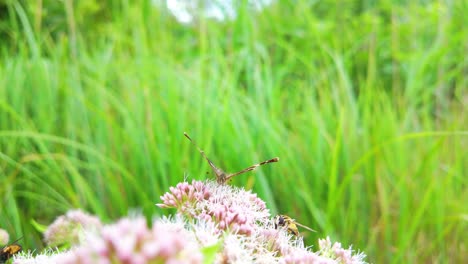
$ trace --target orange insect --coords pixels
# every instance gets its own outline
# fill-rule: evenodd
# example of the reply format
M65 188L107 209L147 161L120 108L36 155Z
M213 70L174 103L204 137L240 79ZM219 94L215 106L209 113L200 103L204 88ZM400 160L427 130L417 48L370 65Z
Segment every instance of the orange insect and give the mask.
M287 230L287 232L296 236L299 236L299 231L297 227L298 226L299 226L308 230L312 232L316 232L316 231L306 226L299 223L290 217L286 215L278 215L275 217L274 226L275 224L275 229L283 228Z
M16 240L12 243L1 248L0 253L0 263L4 263L14 255L20 252L22 249L21 245L17 244L16 242L20 240L22 237Z

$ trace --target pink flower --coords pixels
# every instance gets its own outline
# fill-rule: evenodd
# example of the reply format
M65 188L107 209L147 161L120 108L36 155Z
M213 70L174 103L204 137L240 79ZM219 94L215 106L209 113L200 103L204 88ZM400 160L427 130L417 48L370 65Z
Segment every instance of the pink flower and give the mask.
M329 237L325 239L319 239L319 249L318 253L323 256L326 256L334 260L338 261L338 263L355 264L366 263L362 260L365 258L365 255L361 253L355 254L353 256L353 251L351 248L347 249L343 249L340 242L332 243Z
M153 263L201 263L203 259L212 260L216 263L320 263L359 264L364 263L364 254L355 254L351 248L345 249L338 243L332 243L328 237L319 241L319 250L315 252L305 246L302 237L290 234L284 229L276 229L264 201L250 191L227 185L220 185L215 182L192 181L192 183L182 182L161 197L162 201L158 206L162 208L176 208L178 213L175 217L158 219L149 228L144 217L125 218L113 224L101 226L99 221L81 212L71 212L55 221L50 227L47 234L57 241L70 241L70 237L56 239L65 233L70 232L69 236L75 237L74 230L82 230L80 243L67 252L55 253L47 259L35 258L34 263L57 263L82 264L101 263L105 264L118 263L140 264ZM15 263L32 263L20 256ZM99 225L99 228L87 228Z
M7 244L9 240L9 236L8 232L3 229L0 228L0 245L4 245Z
M57 260L62 258L66 253L62 252L60 252L56 249L51 249L49 248L39 254L35 254L34 257L32 251L22 252L18 254L13 257L13 262L11 263L18 264L49 264L62 263L57 261Z
M175 187L170 187L170 192L162 196L163 204L156 204L162 208L176 208L179 214L202 221L212 221L218 226L219 230L228 230L237 233L250 235L256 229L258 224L268 223L270 215L265 202L249 191L226 185L220 185L214 182L205 182L193 181L191 185L186 182L180 183Z
M72 264L79 263L85 264L98 263L130 263L134 264L155 263L188 263L202 263L202 255L196 243L191 239L192 235L180 225L178 228L168 228L167 224L160 222L155 222L152 228L148 228L146 221L143 217L133 219L125 218L114 224L105 226L97 233L88 233L84 242L81 246L73 249L56 262Z
M337 262L329 258L324 257L320 256L313 252L305 250L297 250L295 251L294 251L290 254L284 257L284 258L281 262L281 263L292 264L338 264Z
M298 246L298 242L302 242L302 239L296 240L291 240L291 235L286 232L283 232L283 230L274 229L271 225L269 228L266 228L260 231L259 234L260 238L265 241L266 247L269 251L276 252L277 255L282 256L288 254L293 248Z
M64 215L57 218L47 229L44 234L44 239L46 243L50 246L56 246L64 244L74 244L78 243L79 239L79 235L82 230L87 229L96 228L100 228L102 225L99 219L95 216L90 215L80 210L71 210Z
M211 194L203 182L193 180L191 185L186 182L179 183L174 187L170 187L170 192L165 194L159 198L164 202L161 204L156 205L162 208L176 208L182 213L194 206L198 202L205 199L209 198Z

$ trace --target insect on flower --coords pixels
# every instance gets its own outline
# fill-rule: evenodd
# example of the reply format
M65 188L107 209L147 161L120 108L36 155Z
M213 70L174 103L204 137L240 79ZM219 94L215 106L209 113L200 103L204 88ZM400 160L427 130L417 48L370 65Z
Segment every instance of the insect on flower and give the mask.
M302 227L312 232L316 232L316 231L308 227L297 222L293 219L290 217L286 215L276 215L274 223L275 229L283 228L287 230L287 232L296 236L299 236L299 231L297 227L298 226Z
M266 164L279 161L278 157L273 158L262 162L251 166L240 171L235 173L227 173L222 170L214 165L212 161L206 156L203 150L201 150L189 136L188 134L184 132L184 136L188 138L194 146L198 149L202 156L206 159L213 171L216 176L217 183L220 184L224 184L233 177L246 172L254 170L260 166Z
M21 245L17 244L16 242L20 240L22 237L16 240L12 243L1 248L0 253L0 263L4 263L14 255L20 252L22 249Z

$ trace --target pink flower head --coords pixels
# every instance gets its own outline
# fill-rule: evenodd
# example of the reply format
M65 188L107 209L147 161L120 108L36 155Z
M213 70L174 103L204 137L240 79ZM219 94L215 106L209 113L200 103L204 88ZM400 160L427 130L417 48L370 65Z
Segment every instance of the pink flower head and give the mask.
M200 181L193 180L191 184L185 182L179 183L174 187L170 187L170 192L166 193L160 197L163 202L164 203L156 205L162 208L176 208L182 213L188 210L194 206L194 204L202 200L209 198L211 194L204 183Z
M209 199L203 200L197 205L201 216L208 215L210 216L211 220L215 222L221 230L229 230L235 233L250 235L259 227L257 226L268 222L270 215L268 210L264 201L257 197L257 195L249 191L226 185L221 185L214 183L208 183L208 185L212 194Z
M281 263L292 264L337 264L340 262L337 262L332 259L326 257L320 256L313 252L303 249L301 250L297 250L293 251L288 255L286 255Z
M70 244L74 244L78 243L80 231L87 229L100 228L102 225L99 219L95 216L90 215L80 210L70 210L66 214L59 217L48 227L44 234L44 239L46 243L50 246L55 246L69 243Z
M340 243L332 243L328 237L319 241L319 250L315 252L305 246L302 237L291 235L283 229L276 229L264 201L250 191L227 185L221 185L211 181L206 182L192 181L192 183L182 182L161 197L162 201L158 206L162 208L174 208L178 211L176 217L157 219L149 228L144 217L124 218L113 224L101 226L99 221L81 212L70 212L65 216L60 217L51 225L46 233L48 241L70 241L69 237L58 239L65 234L74 237L73 231L79 226L100 226L94 229L86 228L82 234L80 244L65 252L56 253L42 261L33 263L46 263L85 264L98 263L102 264L123 263L135 264L158 263L201 263L204 257L217 263L318 263L363 264L364 254L354 254L353 250L343 248ZM20 257L22 261L14 263L32 263Z
M211 221L215 223L220 230L229 230L235 233L245 234L249 235L256 229L256 225L260 223L266 223L269 219L270 215L265 202L250 191L246 191L229 185L220 185L214 182L205 182L193 181L191 185L185 182L177 184L176 188L171 187L170 192L161 197L163 204L158 204L159 207L166 208L174 208L178 209L178 213L197 220L207 222Z
M338 263L353 264L357 264L366 263L362 260L365 258L365 255L361 253L355 254L353 256L353 251L351 248L347 249L343 249L341 243L338 242L332 243L329 237L325 239L319 239L319 255L326 256L337 261Z
M0 245L4 245L7 244L9 240L9 236L8 232L3 229L0 228Z
M288 254L296 247L303 247L302 238L297 238L293 241L290 234L281 230L271 227L259 231L259 235L261 239L265 241L266 247L269 250L277 253L278 255L283 256Z
M190 233L181 226L178 228L168 228L166 224L159 222L155 222L152 228L148 228L146 221L143 217L133 219L125 218L114 224L105 226L101 229L99 233L91 234L87 234L85 242L80 246L71 250L68 254L64 255L58 263L67 263L71 264L78 263L86 264L97 263L133 263L137 264L152 263L202 263L202 256L198 247L192 240L186 238L191 237Z

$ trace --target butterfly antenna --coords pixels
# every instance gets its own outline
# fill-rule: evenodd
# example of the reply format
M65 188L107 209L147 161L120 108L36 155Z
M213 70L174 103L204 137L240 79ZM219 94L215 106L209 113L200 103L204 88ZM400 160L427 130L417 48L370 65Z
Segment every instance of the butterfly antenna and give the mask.
M194 145L196 147L203 157L209 161L210 161L206 155L205 154L203 150L198 147L198 146L190 137L186 132L184 132L184 136L189 139L193 146Z
M192 144L196 147L201 154L207 161L214 172L217 176L218 177L220 176L218 175L224 174L224 171L220 169L216 166L214 164L210 159L206 156L204 151L198 147L198 146L189 136L186 132L184 132L184 136L188 138Z

